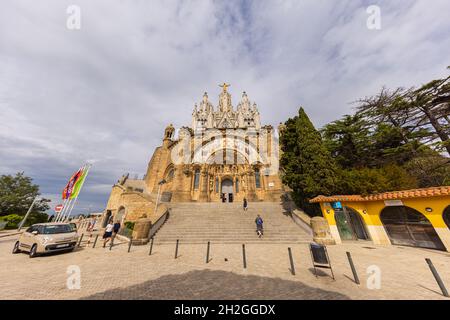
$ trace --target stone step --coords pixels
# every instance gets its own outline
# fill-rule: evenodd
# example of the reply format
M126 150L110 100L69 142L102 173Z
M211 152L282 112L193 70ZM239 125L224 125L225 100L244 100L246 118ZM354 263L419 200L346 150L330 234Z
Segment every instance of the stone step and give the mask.
M215 241L210 241L211 245L218 244L249 244L266 243L289 244L287 245L298 244L307 244L311 242L311 240L307 240L287 239L279 240L267 239L263 238L257 238L249 240L233 240L235 239L228 240L226 239L214 242ZM179 244L180 248L185 244L202 244L207 245L208 240L200 239L202 240L180 240ZM173 245L175 248L176 240L155 240L154 245Z
M220 232L212 233L180 233L174 232L166 233L162 233L158 235L159 238L163 237L196 237L200 236L209 237L223 237L238 236L242 237L249 236L253 236L257 233L253 230L249 232L243 233L238 232L232 233L226 233ZM307 238L303 234L299 233L291 233L287 234L285 233L281 234L277 232L272 232L264 231L264 235L269 236L274 236L282 238L283 237L302 237Z
M170 213L169 218L155 236L155 244L175 244L178 238L181 244L186 243L206 244L209 240L213 243L287 243L307 243L311 241L311 237L304 230L294 223L291 217L285 214L284 208L278 203L249 203L249 211L243 211L241 203L169 203ZM262 238L257 238L255 221L256 215L260 214L264 221L265 234Z

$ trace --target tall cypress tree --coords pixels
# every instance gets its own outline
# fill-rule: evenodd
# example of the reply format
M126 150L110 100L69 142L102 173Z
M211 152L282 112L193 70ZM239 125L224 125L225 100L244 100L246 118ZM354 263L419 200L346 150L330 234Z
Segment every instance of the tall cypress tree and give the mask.
M293 190L293 198L297 204L310 214L318 214L317 209L309 204L308 200L318 195L330 195L335 192L337 183L337 168L333 158L330 156L329 152L323 143L321 136L309 119L303 108L300 108L298 116L288 120L285 124L286 127L281 136L280 140L283 153L280 160L281 166L284 172L283 178L283 182Z

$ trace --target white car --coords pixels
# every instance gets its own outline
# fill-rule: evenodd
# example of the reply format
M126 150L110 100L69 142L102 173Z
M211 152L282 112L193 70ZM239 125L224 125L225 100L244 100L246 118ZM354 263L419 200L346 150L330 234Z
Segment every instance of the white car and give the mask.
M43 223L41 224L35 224L29 227L26 231L21 234L18 240L15 244L12 253L15 254L24 251L29 252L29 256L32 258L39 254L60 251L72 251L75 247L78 240L78 236L76 231L70 223Z

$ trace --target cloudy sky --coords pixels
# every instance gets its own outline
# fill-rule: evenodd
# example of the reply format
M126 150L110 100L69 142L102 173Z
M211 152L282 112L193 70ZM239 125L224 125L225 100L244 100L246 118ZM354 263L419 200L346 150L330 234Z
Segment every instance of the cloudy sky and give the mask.
M376 93L384 85L390 87L418 85L447 74L446 66L450 65L450 0L407 0L389 1L335 0L199 1L123 1L3 0L0 9L0 174L12 174L22 170L41 186L42 193L56 204L61 190L72 173L88 159L94 163L75 211L103 211L111 187L123 173L143 175L154 148L160 144L165 126L172 122L176 128L189 124L194 103L200 101L204 91L208 92L215 105L222 81L230 83L234 106L244 90L259 106L263 123L275 125L296 114L299 106L304 107L317 128L352 111L351 101ZM368 14L366 10L369 5L378 5L381 11L381 30L367 28ZM78 5L81 11L81 29L67 28L68 5Z

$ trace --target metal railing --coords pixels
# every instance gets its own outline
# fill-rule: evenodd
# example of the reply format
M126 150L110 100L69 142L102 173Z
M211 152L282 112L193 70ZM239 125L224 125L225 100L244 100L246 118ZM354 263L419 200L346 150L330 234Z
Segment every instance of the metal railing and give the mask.
M154 222L150 228L149 232L148 239L151 239L156 233L159 229L165 222L169 217L169 208L155 223Z

